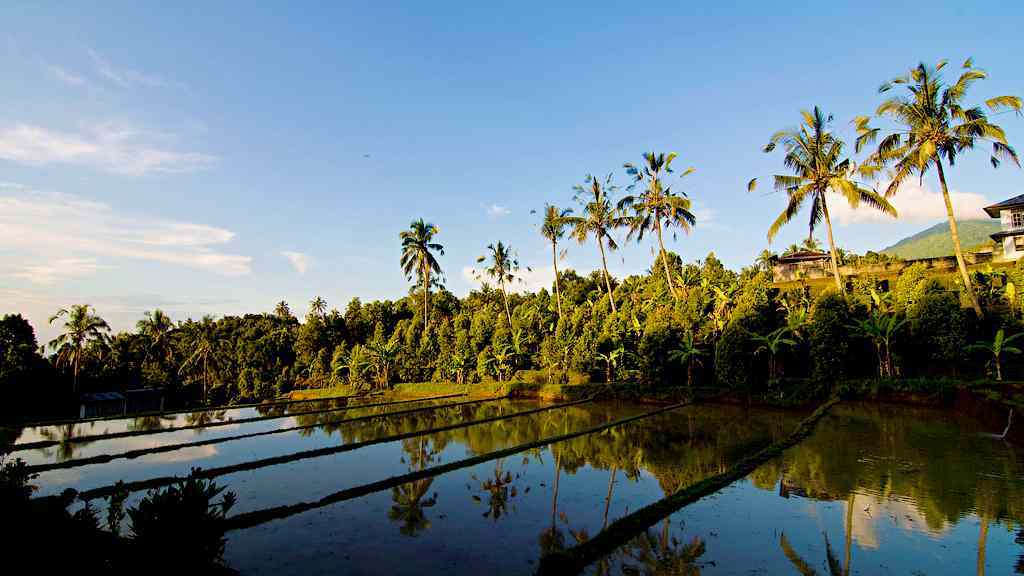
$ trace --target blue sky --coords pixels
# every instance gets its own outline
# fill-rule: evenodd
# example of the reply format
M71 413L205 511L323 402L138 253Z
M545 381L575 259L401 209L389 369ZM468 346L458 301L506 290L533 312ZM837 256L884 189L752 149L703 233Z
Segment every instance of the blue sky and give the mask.
M316 294L341 309L353 295L368 299L401 296L409 288L398 267L398 232L420 216L439 225L449 288L462 295L474 285L466 272L490 241L511 242L523 263L536 268L523 285L534 287L550 280L550 258L530 211L550 202L569 206L573 187L588 174L613 172L625 184L621 166L647 150L679 152L678 163L698 170L678 185L692 196L699 222L693 233L670 243L688 261L712 252L737 269L766 246L765 231L785 203L781 195L745 192L746 181L782 171L780 157L759 152L770 133L797 123L799 110L817 104L836 115L836 129L849 137L851 117L875 109L878 84L921 61L973 59L992 75L973 91L975 98L1024 93L1018 29L1024 15L1021 2L991 2L982 10L964 2L886 3L680 3L541 2L493 3L417 2L277 3L149 2L52 4L7 2L0 11L0 193L0 312L24 312L47 338L46 315L73 302L90 302L117 328L130 327L143 311L161 306L175 318L269 310L282 298L301 312ZM903 217L898 223L836 209L838 244L860 251L879 248L941 219L941 201L928 179L896 195ZM980 151L959 164L950 177L962 213L975 216L984 203L1024 192L1024 172L1009 165L993 171ZM651 261L650 245L630 246L611 257L610 267L617 276L643 271ZM596 247L571 245L563 265L587 272L599 263ZM1012 143L1024 148L1024 119L998 115ZM782 248L806 235L802 220L783 231L773 247Z

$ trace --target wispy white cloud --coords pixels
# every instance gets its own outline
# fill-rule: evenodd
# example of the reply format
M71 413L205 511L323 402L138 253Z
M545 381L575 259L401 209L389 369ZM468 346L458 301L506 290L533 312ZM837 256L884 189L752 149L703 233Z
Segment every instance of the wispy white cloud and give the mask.
M84 77L74 73L60 66L50 65L46 67L49 74L59 81L69 86L80 87L86 85L87 81Z
M492 203L485 208L487 216L491 218L495 218L503 216L510 214L510 211L507 207Z
M186 88L183 84L170 81L157 74L152 74L116 65L95 50L89 48L87 52L99 76L122 88L133 88L139 86L147 88L162 88L175 87Z
M310 257L305 253L293 251L282 251L279 253L288 260L290 264L300 275L305 274L309 267L311 262Z
M142 175L150 173L190 173L206 168L217 162L217 157L202 153L176 151L150 143L167 137L127 126L114 124L99 124L90 126L82 133L60 132L29 124L20 124L0 130L0 159L33 166L64 164L86 166L109 173L125 175Z
M829 206L831 215L842 225L875 222L901 222L924 223L947 218L944 201L941 193L915 181L906 181L889 200L898 211L898 220L868 207L862 206L855 210L843 201L832 201ZM955 214L958 219L984 219L988 217L982 208L992 203L983 195L976 193L951 190L950 195ZM884 190L888 183L881 183L877 189Z
M12 277L23 279L38 285L51 285L58 281L94 275L101 268L95 258L59 258L43 263L24 266L13 273Z
M235 233L225 229L199 224L166 220L120 213L105 204L67 195L27 191L22 187L0 186L0 243L10 256L0 258L0 268L13 269L12 276L40 284L49 284L63 279L80 277L95 273L100 267L95 258L102 258L106 261L124 259L152 261L198 269L224 276L243 276L251 271L251 257L221 251L219 247L231 241ZM25 267L25 261L42 263Z

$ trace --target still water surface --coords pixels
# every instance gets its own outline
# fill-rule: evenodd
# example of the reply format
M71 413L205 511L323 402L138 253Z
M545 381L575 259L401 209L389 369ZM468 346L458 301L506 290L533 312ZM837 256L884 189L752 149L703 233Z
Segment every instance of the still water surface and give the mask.
M737 483L676 513L587 569L594 574L799 574L798 565L827 575L829 550L842 574L1004 574L1023 573L1024 452L992 437L973 420L938 410L846 404L835 407L808 439ZM739 459L787 435L805 413L700 404L628 424L291 515L228 533L227 562L244 574L326 574L533 573L543 553L569 548L596 534L610 522L708 476L722 472ZM226 474L216 479L239 496L233 514L316 500L336 491L561 434L582 430L652 409L629 403L591 403L553 409L328 455ZM35 480L41 494L187 472L191 466L210 468L312 449L377 439L538 408L538 402L500 400L306 429L43 473ZM33 463L193 440L197 434L236 434L338 419L329 412L214 428L97 441L60 455L64 446L18 453ZM365 415L397 408L363 408Z

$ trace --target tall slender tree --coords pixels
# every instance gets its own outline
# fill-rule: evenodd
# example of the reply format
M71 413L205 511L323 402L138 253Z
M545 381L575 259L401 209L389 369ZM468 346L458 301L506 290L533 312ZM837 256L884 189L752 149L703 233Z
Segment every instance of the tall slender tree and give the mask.
M402 253L400 261L401 266L407 278L411 280L416 275L422 284L423 294L423 305L424 327L429 323L429 293L432 275L442 275L442 270L434 254L444 255L444 249L441 244L433 242L434 236L438 233L438 229L435 225L426 222L421 218L411 223L409 229L401 232Z
M137 322L137 332L146 340L147 350L146 355L160 361L171 361L174 349L171 340L174 324L170 317L160 309L156 309L150 312L145 312L143 318Z
M314 315L322 320L325 316L327 312L327 302L321 296L316 296L310 303L310 313Z
M974 67L970 58L963 65L963 70L955 83L947 86L940 73L947 63L941 60L934 68L921 62L907 74L883 83L879 89L880 93L887 94L898 87L906 88L906 93L886 99L874 112L877 117L892 120L896 126L886 129L870 126L870 117L862 116L855 120L858 134L856 145L857 151L875 142L883 131L887 133L878 143L877 149L870 155L861 172L872 176L886 166L892 166L891 179L885 191L886 197L891 197L908 177L916 173L921 179L930 168L935 168L941 188L958 266L965 289L975 312L980 318L982 311L967 269L942 161L953 167L958 156L985 142L992 144L991 163L997 168L1002 160L1008 159L1020 166L1017 154L1008 143L1003 128L989 121L981 106L970 106L964 103L967 91L974 82L987 77L986 73ZM998 96L985 100L985 106L994 112L1005 110L1021 113L1022 102L1019 96Z
M833 115L826 115L817 105L812 112L802 111L802 122L799 127L775 132L763 149L768 154L781 145L784 152L784 164L793 175L774 175L774 189L788 194L788 205L767 230L770 242L782 227L796 216L807 201L811 202L809 226L809 243L813 237L814 230L822 221L826 225L834 278L837 292L844 292L839 270L839 262L828 205L827 193L831 192L841 197L855 210L861 203L894 217L897 215L896 209L882 196L858 183L854 178L856 171L854 163L843 155L844 142L828 130ZM755 177L748 185L748 191L753 191L758 183Z
M558 252L558 241L564 237L566 228L569 224L569 219L572 209L560 209L556 206L548 204L544 210L544 215L541 227L541 234L551 243L557 307L560 320L563 314L560 290L560 282L558 272L558 261L560 256Z
M697 221L691 210L691 202L685 192L675 192L663 180L664 176L673 172L671 165L677 155L673 152L668 154L647 152L643 154L644 162L638 166L627 162L624 166L628 175L634 179L628 188L631 192L638 186L643 187L641 192L624 197L617 206L622 210L632 210L633 214L630 223L629 238L636 237L638 242L642 241L645 233L652 231L656 232L659 248L659 255L662 262L667 284L673 297L678 297L671 275L668 264L667 252L664 246L663 229L678 228L688 232ZM684 177L694 171L692 167L686 169L680 176Z
M64 366L71 365L73 373L73 393L78 394L78 381L82 359L87 353L89 343L95 341L102 343L107 341L110 328L106 321L96 314L90 305L84 304L73 305L70 309L62 309L48 319L50 324L64 317L63 332L48 343L48 347L57 352L57 366Z
M192 354L184 360L179 369L179 373L198 371L202 384L202 396L204 405L208 403L208 393L211 373L219 366L225 350L225 342L218 333L216 324L211 316L204 316L200 322L187 322L184 326L184 342L187 349L192 350Z
M497 281L502 295L507 319L510 332L513 331L512 318L509 303L507 289L508 284L518 279L519 264L510 246L505 245L501 241L487 246L488 254L477 258L477 263L489 262L489 266L482 271L483 274Z
M282 300L275 305L274 314L277 318L284 320L289 320L294 318L292 314L289 306L286 301Z
M597 241L602 261L602 271L612 312L617 312L607 265L605 247L610 251L616 250L618 246L613 236L614 230L628 225L629 219L623 216L613 203L611 197L616 188L611 181L613 175L609 174L603 181L591 175L587 176L583 185L576 185L574 198L582 207L582 216L574 217L566 217L566 222L572 226L572 236L582 245L592 236Z

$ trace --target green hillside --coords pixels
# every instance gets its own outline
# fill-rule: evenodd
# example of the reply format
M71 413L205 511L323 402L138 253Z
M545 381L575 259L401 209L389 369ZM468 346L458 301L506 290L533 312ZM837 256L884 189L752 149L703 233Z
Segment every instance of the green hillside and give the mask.
M950 239L948 223L942 222L918 233L908 237L882 250L881 253L897 256L906 260L953 255L953 247ZM990 234L997 232L1000 228L999 220L991 220L967 220L958 222L962 248L966 250L990 243Z

